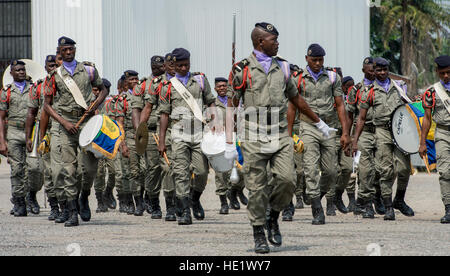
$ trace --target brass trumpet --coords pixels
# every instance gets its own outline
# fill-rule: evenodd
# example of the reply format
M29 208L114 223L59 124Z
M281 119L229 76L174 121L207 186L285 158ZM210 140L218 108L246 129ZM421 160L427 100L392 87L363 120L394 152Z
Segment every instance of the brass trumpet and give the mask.
M36 121L33 133L32 143L33 143L32 151L30 155L31 158L38 158L39 156L38 150L39 144L40 123L39 121L38 121Z

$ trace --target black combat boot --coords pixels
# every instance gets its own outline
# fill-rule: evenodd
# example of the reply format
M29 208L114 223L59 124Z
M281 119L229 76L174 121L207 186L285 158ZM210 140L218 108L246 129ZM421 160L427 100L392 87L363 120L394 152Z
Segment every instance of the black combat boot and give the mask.
M28 213L27 212L26 206L25 197L18 197L16 198L17 206L16 211L14 214L15 217L26 217Z
M297 195L296 198L296 202L295 209L304 209L304 205L302 195Z
M228 191L227 196L229 200L230 204L230 208L234 210L240 210L240 204L237 198L237 190L233 189L232 189Z
M384 219L386 221L395 221L395 213L393 207L392 199L390 198L384 198L383 201L386 209L386 213Z
M304 205L309 206L311 206L311 200L310 196L306 195L308 194L303 194L303 199Z
M283 211L282 216L282 221L287 222L291 222L293 221L293 217L295 213L295 207L292 201L291 202L287 208Z
M153 211L152 209L151 202L149 195L146 191L144 194L144 204L146 212L151 215Z
M141 217L139 216L143 216L144 212L145 212L144 203L143 197L139 195L140 196L134 196L134 200L136 204L135 213L134 211L134 216Z
M126 193L127 210L127 214L130 215L134 215L135 211L135 206L132 194L130 193L128 193L127 195Z
M127 213L127 206L125 198L125 195L123 194L118 193L117 195L119 202L119 213Z
M80 195L79 202L78 200L79 206L79 210L80 218L85 222L89 222L91 219L91 211L89 205L89 199L90 191L82 191ZM77 222L78 220L78 215L77 217ZM76 205L76 200L75 203Z
M176 206L175 212L176 210L176 215L177 217L181 217L183 213L183 207L181 199L180 199L177 197L175 197L175 208Z
M353 212L355 216L361 215L363 214L365 210L364 209L364 200L361 198L357 198L354 211Z
M239 199L242 205L247 206L248 204L248 199L245 195L244 193L244 189L240 190L237 193Z
M96 213L104 213L108 212L108 208L104 202L103 199L104 201L103 193L101 192L96 192L96 197L98 205L98 207L96 211Z
M376 213L379 215L385 215L386 213L386 209L384 205L381 193L381 189L379 186L375 186L375 190L376 190L374 201L373 201Z
M191 211L190 206L190 201L189 197L185 197L180 200L181 201L182 211L182 215L179 217L178 222L179 225L191 225L192 223Z
M193 192L192 199L192 204L193 214L196 220L204 220L205 218L205 213L200 201L200 200L202 193L194 190Z
M219 214L224 215L228 215L229 213L229 207L226 195L222 195L220 196L221 208Z
M375 212L373 208L372 200L366 200L368 201L364 201L365 208L363 213L362 215L363 219L375 219Z
M75 200L67 202L67 206L69 211L69 219L66 221L64 226L67 227L74 227L79 226L78 213L76 200ZM82 206L81 202L80 205L81 206Z
M50 214L48 218L49 221L55 221L60 215L59 209L58 202L56 198L48 198L48 200L51 210L50 209Z
M17 198L13 196L10 200L10 201L13 205L13 207L10 212L10 215L14 216L15 213L17 209Z
M446 205L445 208L446 212L445 216L441 219L441 224L450 224L450 205Z
M398 210L404 215L408 217L413 217L416 215L415 214L412 208L409 207L406 203L404 199L405 199L406 190L404 191L397 190L395 198L393 202L393 208Z
M255 253L260 254L266 254L270 253L270 249L268 244L267 241L265 233L264 228L263 226L254 226L253 229L254 235L255 249Z
M32 214L36 215L40 214L40 207L37 200L36 196L37 192L31 191L28 194L28 204L30 205L30 209Z
M347 214L349 212L345 205L343 201L342 196L344 192L345 191L336 190L335 200L334 204L338 211L344 214Z
M311 203L313 219L312 224L315 225L324 225L325 223L325 217L323 208L321 203L320 198L313 198L315 199L311 199Z
M327 201L327 208L326 215L329 216L336 216L336 207L334 201L335 203L335 199L333 198L328 198L326 199Z
M102 196L103 202L106 207L113 210L117 208L117 203L113 195L113 189L108 187L105 187L107 188L103 191Z
M176 221L177 217L176 218L175 201L175 196L172 194L170 194L165 196L166 206L166 214L165 221L170 222Z
M151 219L162 219L162 212L161 210L159 197L150 197L151 213Z
M356 207L355 194L353 193L347 193L349 200L349 204L347 208L347 212L349 213L353 213Z
M278 221L280 213L273 210L271 210L270 213L269 218L266 223L267 232L268 236L268 240L272 245L276 247L280 247L282 244L282 236L279 227Z
M69 220L70 212L69 214L69 209L66 201L62 202L59 202L60 209L61 211L59 216L55 219L55 223L61 224L59 223L64 223Z
M27 213L32 213L31 207L32 205L30 194L30 192L27 192L27 195L25 196L25 200Z

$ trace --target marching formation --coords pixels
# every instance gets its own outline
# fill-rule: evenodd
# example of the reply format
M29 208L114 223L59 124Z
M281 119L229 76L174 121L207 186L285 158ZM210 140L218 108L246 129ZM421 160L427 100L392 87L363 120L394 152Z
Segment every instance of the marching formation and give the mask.
M12 215L18 217L41 213L36 194L44 187L51 210L49 220L70 228L91 220L89 198L94 187L99 214L118 207L120 213L137 216L148 212L152 219L164 219L159 198L162 190L165 201L165 221L186 225L206 219L201 199L207 184L211 166L215 171L216 193L220 200L220 214L225 215L246 205L254 236L255 253L270 253L269 243L277 247L283 245L279 220L292 221L296 210L311 204L313 226L326 224L326 216L336 216L336 211L361 215L366 219L373 219L377 213L387 221L395 220L395 210L408 217L414 217L414 211L405 200L412 168L410 154L419 152L426 161L434 150L445 211L441 223L450 223L450 56L436 58L436 71L440 81L427 90L420 103L408 97L406 83L392 79L389 70L390 62L382 58L365 58L362 65L364 79L357 84L352 77L343 77L342 68L325 67L326 50L317 44L311 44L305 56L307 65L304 70L278 56L278 30L270 23L257 23L251 34L254 49L249 57L234 65L228 79L221 77L214 79L216 97L205 74L190 72L190 52L180 47L163 56L154 56L151 60L152 75L142 78L135 70L127 70L117 82L118 95L109 97L112 83L101 78L93 63L76 61L76 42L65 36L58 40L57 54L46 57L45 66L48 75L45 79L31 80L27 74L25 61L12 61L10 73L14 81L4 87L0 96L0 154L6 156L11 167ZM401 107L415 111L424 110L417 121L418 148L411 152L403 149L395 138L403 132L402 124L411 113L400 111L400 124L394 121ZM218 144L218 156L225 160L225 169L218 169L203 147L205 133L213 134ZM346 190L349 200L347 207L342 199ZM326 211L321 205L326 197ZM397 180L397 191L392 189Z

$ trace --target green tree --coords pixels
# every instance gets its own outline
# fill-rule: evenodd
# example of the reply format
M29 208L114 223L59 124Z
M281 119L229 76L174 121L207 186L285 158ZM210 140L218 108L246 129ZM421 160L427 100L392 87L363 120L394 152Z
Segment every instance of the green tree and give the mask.
M450 1L436 0L387 0L382 2L382 6L377 8L372 8L371 17L371 27L372 55L377 56L382 56L391 60L393 64L392 69L398 73L410 77L412 80L410 87L412 92L417 91L417 87L423 87L435 81L435 77L433 73L433 58L438 55L448 53L449 49L450 7Z

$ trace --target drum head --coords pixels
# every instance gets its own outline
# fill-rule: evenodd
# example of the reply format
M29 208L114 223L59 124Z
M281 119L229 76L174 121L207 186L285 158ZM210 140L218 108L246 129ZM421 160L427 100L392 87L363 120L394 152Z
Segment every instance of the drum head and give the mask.
M91 118L82 130L80 134L79 141L81 147L84 148L90 145L95 139L99 133L102 127L103 123L103 117L102 115L98 115Z
M392 132L394 139L394 141L399 149L405 153L412 154L418 153L420 145L420 132L418 128L418 118L414 115L410 113L405 105L398 108L395 112L392 119Z
M203 152L206 156L211 156L219 154L225 152L226 144L226 137L225 133L224 133L217 135L213 134L210 132L204 134L203 139L201 144L201 148Z

